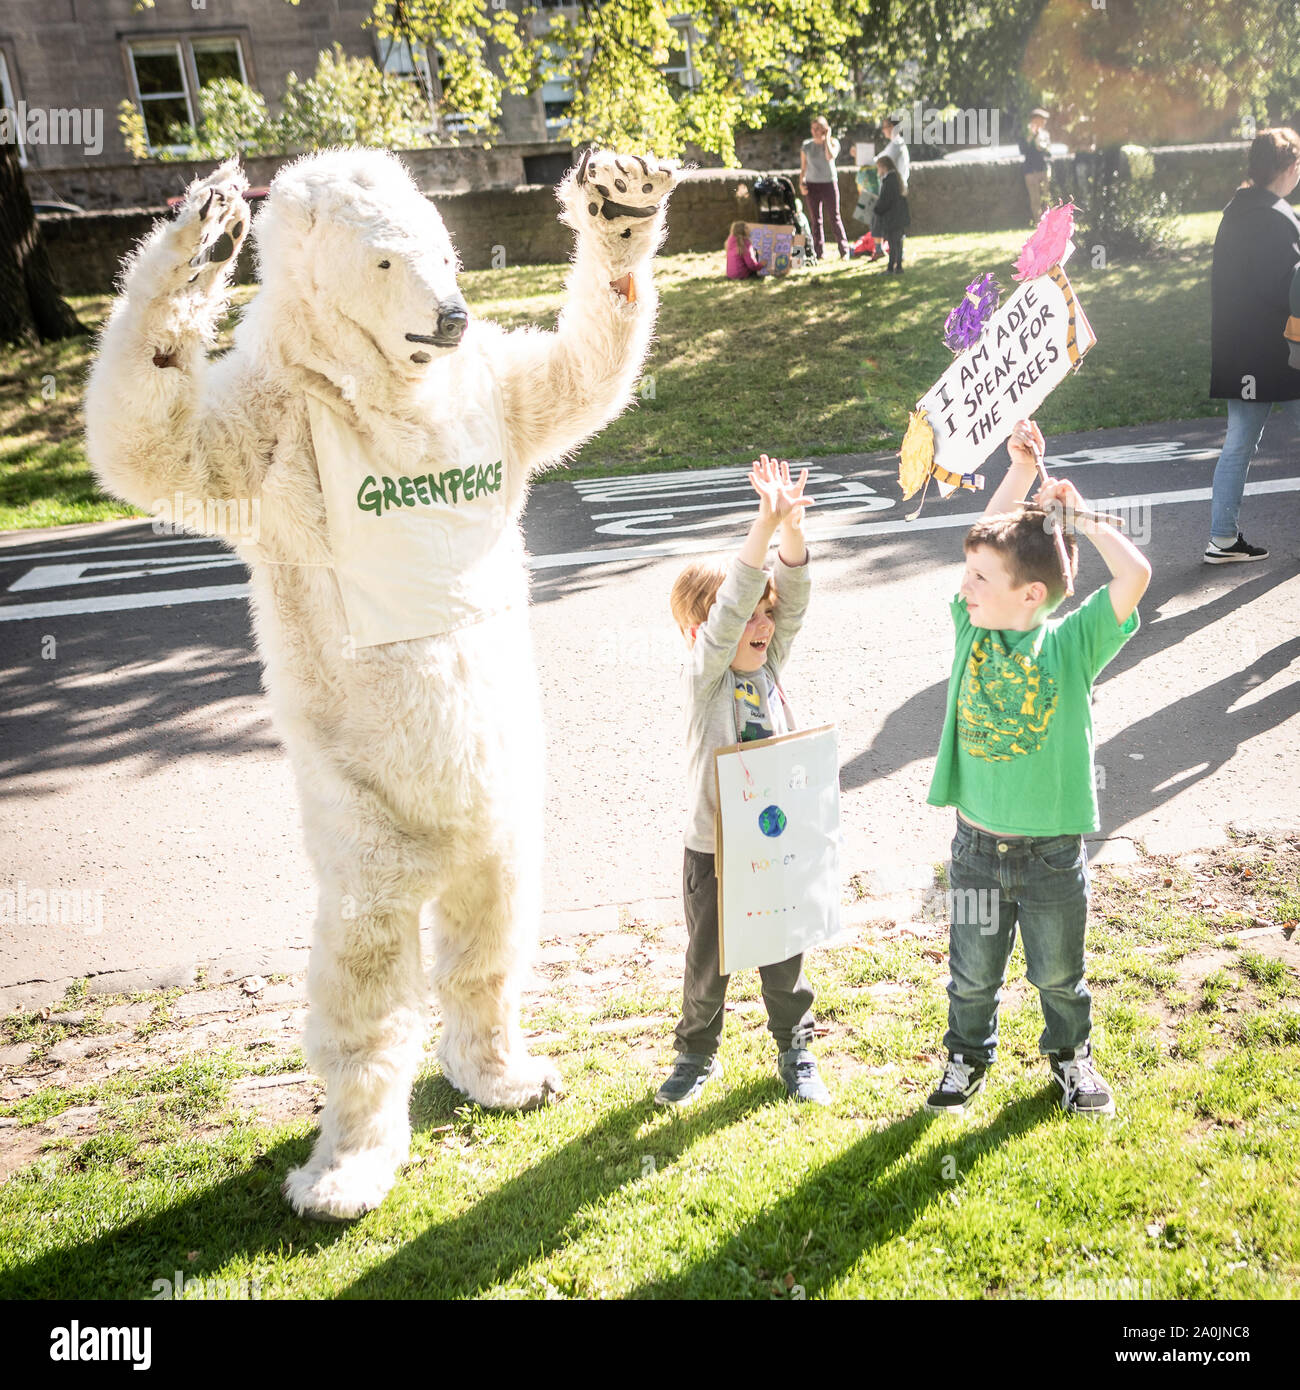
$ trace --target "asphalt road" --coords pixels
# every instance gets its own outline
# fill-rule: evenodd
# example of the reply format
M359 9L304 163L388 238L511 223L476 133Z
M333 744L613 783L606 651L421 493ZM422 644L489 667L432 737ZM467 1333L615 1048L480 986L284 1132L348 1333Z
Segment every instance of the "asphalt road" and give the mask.
M219 542L122 524L0 536L0 1007L42 1001L82 974L114 990L186 979L199 963L220 971L301 967L314 903L289 769L271 727L250 634L245 569ZM1095 501L1124 511L1155 566L1139 632L1105 673L1096 693L1103 836L1160 851L1219 842L1228 826L1296 824L1300 713L1300 451L1285 419L1274 419L1252 471L1241 525L1273 554L1258 565L1203 566L1210 479L1224 424L1211 419L1049 439L1049 463ZM548 746L545 903L550 931L576 911L651 903L670 913L681 885L680 641L666 599L682 554L733 548L753 511L743 468L539 485L525 515ZM952 814L924 804L952 649L946 602L959 578L962 530L982 505L972 494L930 499L919 521L904 522L893 454L817 459L809 489L820 499L808 523L817 588L785 685L804 723L837 723L842 766L845 875L863 871L875 893L920 882L947 853ZM1084 542L1080 594L1104 582L1105 569Z

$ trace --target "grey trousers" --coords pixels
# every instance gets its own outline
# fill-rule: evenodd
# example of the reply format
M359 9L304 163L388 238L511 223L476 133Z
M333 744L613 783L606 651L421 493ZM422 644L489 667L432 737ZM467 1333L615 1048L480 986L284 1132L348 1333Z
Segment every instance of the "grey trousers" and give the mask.
M718 906L715 856L685 848L683 877L685 910L688 935L683 993L683 1015L675 1031L674 1045L677 1051L709 1055L716 1053L723 1028L725 998L729 977L720 975ZM760 969L763 997L768 1016L768 1027L780 1051L809 1046L813 1035L813 989L803 974L801 955Z

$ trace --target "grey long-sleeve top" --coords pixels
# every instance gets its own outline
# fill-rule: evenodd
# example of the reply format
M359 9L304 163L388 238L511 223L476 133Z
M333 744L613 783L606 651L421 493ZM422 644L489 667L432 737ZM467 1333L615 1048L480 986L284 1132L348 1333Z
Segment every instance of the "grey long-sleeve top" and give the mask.
M717 799L714 758L717 749L738 743L735 676L731 669L737 646L767 584L767 572L747 565L738 559L734 560L705 621L699 628L685 668L687 781L689 807L685 846L698 852L714 854ZM788 566L778 556L775 565L776 602L773 616L774 630L764 666L754 676L766 705L762 713L777 732L793 731L794 725L787 706L784 710L776 688L792 642L803 622L809 604L811 581L807 559L801 566Z

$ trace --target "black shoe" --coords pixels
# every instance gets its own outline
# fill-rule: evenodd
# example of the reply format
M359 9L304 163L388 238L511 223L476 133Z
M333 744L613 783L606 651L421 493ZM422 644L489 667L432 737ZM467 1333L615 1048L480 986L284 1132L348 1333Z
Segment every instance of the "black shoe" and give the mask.
M1061 1108L1068 1113L1093 1118L1114 1116L1115 1104L1111 1093L1092 1062L1090 1042L1077 1049L1067 1049L1048 1055L1053 1077L1062 1088Z
M1239 531L1235 543L1227 547L1220 547L1211 540L1207 546L1203 558L1205 563L1215 564L1259 560L1267 557L1269 553L1268 548L1253 546L1246 542L1243 536Z
M966 1104L984 1087L986 1066L978 1062L967 1063L960 1054L952 1054L938 1085L925 1102L925 1108L933 1113L952 1114L962 1114Z
M716 1055L682 1053L669 1076L660 1087L654 1098L657 1105L680 1105L687 1104L696 1099L710 1078L721 1074L721 1068Z

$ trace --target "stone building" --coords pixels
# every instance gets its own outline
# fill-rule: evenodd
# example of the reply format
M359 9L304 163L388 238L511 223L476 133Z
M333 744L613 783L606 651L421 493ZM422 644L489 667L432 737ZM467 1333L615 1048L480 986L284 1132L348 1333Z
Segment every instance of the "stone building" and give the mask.
M151 8L138 8L137 0L0 0L0 93L28 169L125 162L130 158L118 127L118 104L128 99L143 116L152 147L165 147L168 126L196 121L198 87L220 76L238 77L260 92L274 112L290 71L306 76L315 70L317 54L337 42L346 55L372 57L389 71L413 74L420 59L404 44L381 40L365 23L373 11L373 0L306 0L294 6L283 0L155 0ZM507 99L498 138L519 143L548 139L547 99L554 114L556 92Z

